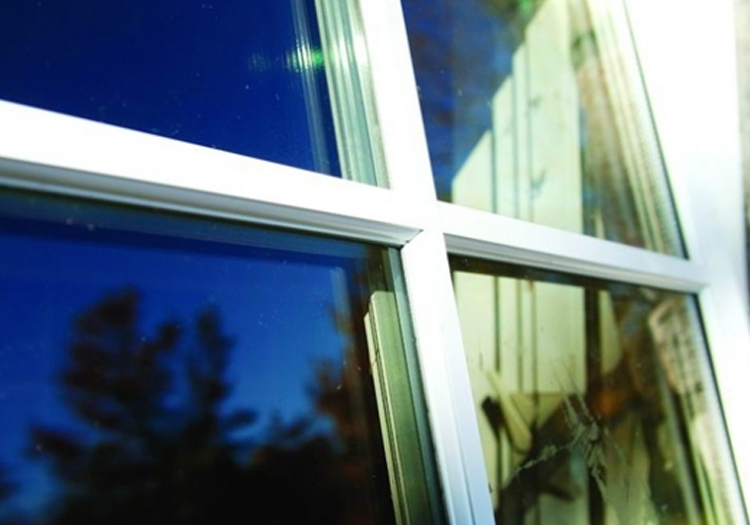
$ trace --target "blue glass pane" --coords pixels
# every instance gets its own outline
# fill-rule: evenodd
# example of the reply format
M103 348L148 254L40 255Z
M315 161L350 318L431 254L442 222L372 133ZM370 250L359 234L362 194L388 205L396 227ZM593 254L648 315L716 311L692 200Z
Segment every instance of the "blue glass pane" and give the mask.
M330 174L340 176L320 40L313 2L306 0L287 0L268 2L189 0L106 2L91 0L3 0L0 9L0 98L189 142Z
M373 290L388 291L389 278L382 248L175 216L7 192L0 196L0 505L0 523L96 524L235 523L391 524L394 519L370 354L363 324Z

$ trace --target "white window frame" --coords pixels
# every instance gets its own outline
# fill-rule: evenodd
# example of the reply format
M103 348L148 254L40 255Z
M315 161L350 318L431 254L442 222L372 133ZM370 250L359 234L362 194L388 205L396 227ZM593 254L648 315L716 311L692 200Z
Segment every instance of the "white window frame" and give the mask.
M493 516L446 253L452 253L665 288L698 295L739 482L727 484L750 492L750 432L743 413L750 389L750 331L746 298L741 178L732 2L727 0L709 2L666 0L631 0L629 4L635 36L690 258L689 261L436 201L400 0L359 1L364 31L355 47L366 50L387 175L392 189L383 189L112 126L0 101L0 184L139 204L378 243L400 248L447 516L452 524L494 524ZM732 512L738 523L746 522L747 508L737 489Z

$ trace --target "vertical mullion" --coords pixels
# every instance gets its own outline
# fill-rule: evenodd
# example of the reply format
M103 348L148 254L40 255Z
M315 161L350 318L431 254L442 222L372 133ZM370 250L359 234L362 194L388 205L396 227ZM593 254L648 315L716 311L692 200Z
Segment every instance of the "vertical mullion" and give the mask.
M443 232L440 225L435 186L433 181L402 10L398 0L364 1L360 4L386 165L391 188L410 198L423 219L424 229L401 252L411 316L420 362L423 382L448 519L455 524L494 523L481 446L462 341Z
M486 472L462 341L457 309L455 304L444 240L441 232L435 228L423 232L402 249L402 261L421 367L439 470L441 474L447 514L451 522L457 524L489 524L494 522Z

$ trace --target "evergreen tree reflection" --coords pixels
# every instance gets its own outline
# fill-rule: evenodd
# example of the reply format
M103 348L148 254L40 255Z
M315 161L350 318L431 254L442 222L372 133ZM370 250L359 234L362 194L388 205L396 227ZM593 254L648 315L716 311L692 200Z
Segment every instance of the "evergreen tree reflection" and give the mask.
M362 504L361 485L369 479L368 458L361 456L363 435L342 430L350 427L352 386L344 366L331 362L320 365L317 383L309 391L317 410L333 419L334 436L304 418L285 424L280 416L273 419L262 437L249 430L258 424L256 414L246 409L228 411L225 405L233 390L226 377L234 342L223 333L217 312L207 308L192 323L192 338L178 322L164 321L149 335L141 331L140 295L132 289L108 296L78 317L75 323L59 385L61 396L79 424L76 431L43 424L32 427L30 454L46 464L59 486L59 495L49 514L48 524L72 524L259 523L276 524L299 523L356 524L373 523L371 513ZM356 352L357 344L351 344L346 357Z
M8 479L9 477L6 468L0 463L0 505L13 494L15 488L12 482Z

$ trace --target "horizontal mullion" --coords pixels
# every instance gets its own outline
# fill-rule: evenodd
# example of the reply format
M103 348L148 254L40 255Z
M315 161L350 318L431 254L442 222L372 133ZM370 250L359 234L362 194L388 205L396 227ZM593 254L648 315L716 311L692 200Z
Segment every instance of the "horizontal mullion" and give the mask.
M127 203L143 204L181 211L346 237L398 246L404 245L423 229L423 214L403 196L389 190L327 176L291 167L72 117L0 101L0 182L10 186L86 196Z
M690 293L701 292L707 282L701 267L693 262L630 246L515 219L446 203L440 203L439 208L448 251L452 254L610 280Z

